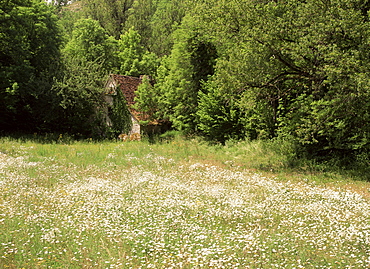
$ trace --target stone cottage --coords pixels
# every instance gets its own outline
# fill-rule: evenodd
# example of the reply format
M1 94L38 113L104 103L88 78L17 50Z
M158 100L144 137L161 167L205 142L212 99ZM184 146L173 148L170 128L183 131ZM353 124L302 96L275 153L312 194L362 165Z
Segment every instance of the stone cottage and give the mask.
M140 113L133 108L133 106L135 103L135 92L142 81L142 78L133 77L114 74L111 74L108 79L105 85L105 99L109 106L113 106L113 99L117 94L116 90L121 90L127 102L127 105L131 115L132 125L132 130L126 135L129 137L133 137L140 138L141 128L139 122L141 120L145 120L140 117ZM107 115L107 124L110 125L113 124Z
M113 100L117 90L121 90L126 100L129 111L130 111L132 123L132 127L131 131L127 134L123 134L119 137L123 140L128 139L135 140L140 139L141 134L144 133L150 136L154 134L163 133L171 129L171 123L166 120L157 120L151 121L145 125L140 125L140 121L144 121L148 122L149 116L134 109L133 106L135 103L135 92L140 84L142 83L143 76L139 77L135 77L113 74L111 74L108 79L105 85L105 99L109 106L113 106ZM111 125L112 123L108 116L108 110L107 112L107 120L106 118L107 125Z

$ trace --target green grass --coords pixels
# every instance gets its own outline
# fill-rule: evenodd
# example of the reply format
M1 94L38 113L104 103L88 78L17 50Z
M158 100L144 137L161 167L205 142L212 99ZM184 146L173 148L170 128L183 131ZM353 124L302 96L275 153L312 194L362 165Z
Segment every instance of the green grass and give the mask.
M184 139L178 136L155 143L148 142L76 141L68 137L56 136L54 140L47 137L19 138L0 138L0 268L366 268L370 266L369 252L370 246L370 225L369 183L335 169L315 169L317 165L302 161L292 168L289 156L290 148L285 145L259 141L230 142L224 146L208 144L196 138Z

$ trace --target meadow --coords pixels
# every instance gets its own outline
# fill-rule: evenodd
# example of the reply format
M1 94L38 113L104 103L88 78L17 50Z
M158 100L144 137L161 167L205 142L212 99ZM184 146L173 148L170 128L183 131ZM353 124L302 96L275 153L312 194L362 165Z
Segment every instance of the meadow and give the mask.
M0 268L370 268L370 207L369 196L370 184L365 181L356 181L325 173L318 175L309 171L293 174L279 173L277 167L284 162L283 157L272 153L258 142L244 142L223 146L211 146L194 139L187 140L178 138L161 143L108 141L102 142L85 141L79 142L65 140L61 137L53 142L42 143L38 141L0 138Z

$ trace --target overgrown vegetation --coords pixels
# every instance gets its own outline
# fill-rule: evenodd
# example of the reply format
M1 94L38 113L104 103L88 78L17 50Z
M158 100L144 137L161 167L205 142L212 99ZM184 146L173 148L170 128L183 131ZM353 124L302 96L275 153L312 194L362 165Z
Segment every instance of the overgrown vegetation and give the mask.
M314 162L334 162L343 167L356 163L369 164L370 115L369 62L370 48L369 3L360 0L308 1L235 1L213 0L198 1L176 0L78 0L69 5L67 1L58 0L47 6L43 0L10 1L0 3L1 14L0 81L0 95L1 129L5 131L68 133L72 135L81 134L86 137L106 135L102 112L107 110L102 101L104 82L110 72L133 76L150 75L155 84L138 92L137 108L150 113L153 120L170 120L174 129L193 135L204 137L213 142L225 144L229 141L258 139L288 141L295 157ZM127 117L117 121L126 121Z
M132 126L131 115L126 104L123 94L120 90L117 89L115 98L113 100L113 104L110 111L109 115L108 115L112 122L112 126L109 127L109 130L110 134L108 138L117 138L119 134L124 133L129 133L129 130L130 132Z

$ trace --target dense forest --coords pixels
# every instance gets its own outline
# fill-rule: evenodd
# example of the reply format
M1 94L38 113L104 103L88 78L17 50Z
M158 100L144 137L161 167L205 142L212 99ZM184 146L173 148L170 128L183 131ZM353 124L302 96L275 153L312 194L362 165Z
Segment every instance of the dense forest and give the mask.
M196 134L212 141L223 143L231 139L281 139L290 142L297 152L314 156L342 155L369 160L370 142L370 30L369 14L370 4L367 0L283 0L196 0L79 0L75 1L55 0L47 3L43 0L0 0L0 129L4 132L52 132L76 134L83 136L107 136L122 131L105 125L103 120L105 106L102 96L107 75L113 73L133 76L150 75L156 83L143 82L137 92L137 108L149 114L152 119L169 120L175 129L187 134Z

